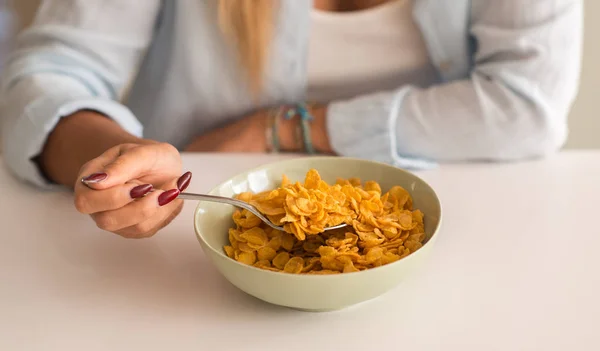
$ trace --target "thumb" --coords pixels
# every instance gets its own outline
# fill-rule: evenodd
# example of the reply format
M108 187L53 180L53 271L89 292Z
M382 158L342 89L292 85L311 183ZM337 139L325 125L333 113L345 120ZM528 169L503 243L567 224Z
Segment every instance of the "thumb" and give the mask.
M93 189L99 190L111 188L111 187L124 184L132 180L139 180L153 184L158 184L174 178L181 173L181 163L178 151L173 147L167 144L136 145L134 144L124 144L112 148L108 150L103 154L86 165L86 174L82 178L82 183Z

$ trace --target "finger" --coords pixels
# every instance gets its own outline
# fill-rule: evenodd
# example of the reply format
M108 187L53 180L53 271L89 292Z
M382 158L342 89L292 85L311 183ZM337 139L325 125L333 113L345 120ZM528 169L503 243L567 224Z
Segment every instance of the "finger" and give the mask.
M180 192L182 192L187 189L191 182L192 177L192 173L188 171L189 172L184 173L177 181L176 185Z
M96 190L83 185L76 188L74 200L76 209L81 213L86 214L90 214L118 209L137 199L142 198L155 189L152 184L143 183L136 180L132 180L123 185L119 185L103 190ZM189 186L192 176L192 172L187 172L177 179L176 183L169 182L162 187L170 188L174 183L181 193Z
M135 200L144 197L154 189L153 184L144 184L134 180L122 185L118 185L108 189L102 190L96 190L83 186L75 191L74 201L76 209L81 213L86 214L90 214L118 209L123 207Z
M165 206L174 201L180 193L177 188L165 191L161 190L154 191L139 200L134 201L119 209L100 212L91 215L98 227L106 231L115 232L128 227L143 223L150 219L155 217L160 218L164 218L169 211Z
M79 172L78 181L74 186L89 185L104 181L108 176L103 170L108 165L115 161L120 155L130 149L134 148L139 145L131 144L121 144L107 150L99 156L89 161L83 165Z
M107 189L117 185L124 184L130 180L137 179L143 182L155 184L164 182L177 176L181 171L181 163L178 151L171 145L162 143L162 144L139 145L134 147L125 145L116 147L116 150L108 150L106 155L101 156L86 168L86 173L82 178L82 182L87 186L94 189L99 190Z
M126 238L146 238L154 235L170 223L174 219L177 217L183 208L184 202L183 200L174 200L173 202L165 206L166 213L163 217L155 216L143 222L123 229L115 232L117 234Z

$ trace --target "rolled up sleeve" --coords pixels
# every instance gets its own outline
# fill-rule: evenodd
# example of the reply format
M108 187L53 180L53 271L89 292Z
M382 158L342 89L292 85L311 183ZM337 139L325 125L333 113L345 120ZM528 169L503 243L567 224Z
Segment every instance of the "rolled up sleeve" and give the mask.
M336 153L346 156L358 157L395 165L395 166L408 169L428 169L436 166L435 162L419 157L413 157L407 154L401 155L398 151L396 131L397 116L405 97L410 91L411 87L405 87L396 91L390 92L384 92L358 97L354 99L330 104L328 109L327 126L331 144Z
M4 153L6 162L12 172L18 177L40 187L53 187L41 174L33 159L40 154L48 135L54 128L62 116L67 116L81 110L93 110L109 117L119 124L123 129L136 136L141 137L143 133L143 127L133 114L125 106L111 99L91 96L82 88L75 83L58 76L50 74L38 74L22 81L12 88L5 111L10 111L7 116L16 116L8 123L4 124L3 132ZM27 107L21 111L11 111L11 107L18 110L22 105ZM50 92L45 88L49 86L54 87Z
M23 32L17 39L17 47L11 56L3 74L1 115L3 151L8 169L19 178L41 187L52 187L40 172L34 159L41 153L48 136L61 118L82 110L94 110L112 119L131 134L142 137L143 127L130 110L119 102L128 82L136 73L138 64L153 35L153 30L160 4L159 0L145 1L143 5L135 0L48 0L43 3L31 28Z

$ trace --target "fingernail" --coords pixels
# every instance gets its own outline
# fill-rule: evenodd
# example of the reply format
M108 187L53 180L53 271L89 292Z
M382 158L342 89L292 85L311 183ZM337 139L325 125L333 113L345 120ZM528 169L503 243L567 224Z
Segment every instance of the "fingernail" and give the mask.
M174 189L163 192L160 196L159 194L158 200L159 206L164 206L171 202L176 198L177 198L180 193L181 192L177 189Z
M106 179L109 176L105 173L95 173L93 174L92 174L83 178L82 181L83 183L88 184L93 184L98 183Z
M130 191L130 195L132 199L136 199L141 198L148 194L153 189L153 185L151 184L147 184L143 185L140 185L135 187Z
M178 180L177 183L177 187L182 193L189 185L192 177L192 173L188 171L189 172L184 173Z

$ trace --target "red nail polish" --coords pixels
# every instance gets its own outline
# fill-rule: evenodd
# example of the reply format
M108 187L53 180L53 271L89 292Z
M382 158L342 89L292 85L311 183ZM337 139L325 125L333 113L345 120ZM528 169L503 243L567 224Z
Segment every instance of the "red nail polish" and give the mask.
M92 174L83 178L82 181L83 183L88 184L93 184L98 183L106 179L109 176L105 173L95 173L93 174Z
M177 184L179 191L183 192L189 185L192 177L192 173L188 171L188 172L185 173L178 179Z
M130 191L130 195L132 199L136 199L141 198L148 194L153 189L153 185L151 184L143 184L145 185L140 185L135 187Z
M177 189L174 189L166 191L165 192L160 195L159 194L158 200L159 206L164 206L176 199L180 193L181 192Z

